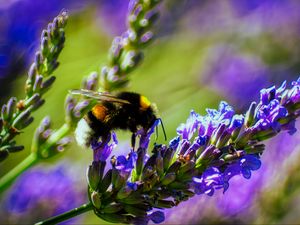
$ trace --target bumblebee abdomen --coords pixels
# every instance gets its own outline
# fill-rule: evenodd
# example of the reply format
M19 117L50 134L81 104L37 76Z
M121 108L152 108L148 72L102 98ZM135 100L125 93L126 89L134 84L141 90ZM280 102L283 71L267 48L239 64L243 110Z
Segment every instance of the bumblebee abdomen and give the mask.
M78 144L84 147L88 147L91 143L91 142L94 138L97 139L101 136L106 136L104 135L109 133L109 129L106 119L107 121L109 116L108 113L108 108L102 105L98 104L92 108L92 110L87 113L78 123L75 132L75 137Z

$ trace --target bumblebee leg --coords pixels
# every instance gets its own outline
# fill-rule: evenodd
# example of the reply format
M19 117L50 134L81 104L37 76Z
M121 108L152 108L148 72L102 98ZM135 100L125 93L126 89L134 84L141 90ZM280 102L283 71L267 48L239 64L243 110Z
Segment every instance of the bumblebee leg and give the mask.
M136 139L136 134L137 133L133 132L131 138L131 146L134 152Z

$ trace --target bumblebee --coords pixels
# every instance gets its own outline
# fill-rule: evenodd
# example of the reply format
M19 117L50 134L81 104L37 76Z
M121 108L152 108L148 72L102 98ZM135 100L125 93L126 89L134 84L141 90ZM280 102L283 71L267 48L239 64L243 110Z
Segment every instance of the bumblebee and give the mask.
M72 95L80 95L100 101L78 122L75 132L75 138L79 145L88 147L93 139L105 138L113 130L119 129L132 131L131 144L134 149L135 143L136 131L141 127L147 130L154 124L156 120L160 120L165 138L166 139L165 131L161 120L157 115L157 111L155 105L150 102L146 97L137 93L129 92L121 92L115 95L103 92L99 92L83 89L77 89L69 91Z

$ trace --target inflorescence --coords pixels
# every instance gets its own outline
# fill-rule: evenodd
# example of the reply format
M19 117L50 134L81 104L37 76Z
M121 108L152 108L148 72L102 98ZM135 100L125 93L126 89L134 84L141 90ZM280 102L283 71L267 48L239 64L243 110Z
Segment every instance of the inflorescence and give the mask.
M53 22L48 24L48 28L42 31L41 39L40 50L36 52L35 59L28 72L28 75L25 86L25 98L19 100L15 97L11 97L6 104L2 106L0 121L0 161L3 161L11 153L23 150L24 146L17 145L13 138L20 134L21 130L25 128L33 122L32 112L38 109L44 104L45 100L42 98L45 92L47 92L54 82L56 78L52 74L59 64L57 60L60 53L64 46L65 36L64 28L67 22L67 12L63 11L58 16L54 18Z
M205 194L212 196L217 189L221 189L225 192L229 187L229 180L236 175L241 175L248 180L251 176L252 171L258 170L261 165L260 157L264 150L264 145L259 142L274 136L283 130L287 130L292 135L296 130L294 126L295 120L299 115L300 91L300 78L292 83L292 89L286 89L285 81L279 88L273 87L261 90L261 95L259 103L253 102L244 116L235 114L234 109L225 102L221 102L218 110L212 109L207 109L207 115L202 116L192 111L187 121L179 126L177 130L178 135L167 145L155 145L150 156L147 153L150 138L159 122L158 121L147 131L141 129L139 133L140 143L136 151L131 150L127 156L112 156L110 162L112 167L105 173L106 162L117 143L116 135L114 133L107 139L91 144L94 154L94 159L87 171L87 176L89 187L89 195L94 208L94 212L102 219L112 222L146 224L150 220L157 224L164 220L164 215L160 209L171 208L197 194Z

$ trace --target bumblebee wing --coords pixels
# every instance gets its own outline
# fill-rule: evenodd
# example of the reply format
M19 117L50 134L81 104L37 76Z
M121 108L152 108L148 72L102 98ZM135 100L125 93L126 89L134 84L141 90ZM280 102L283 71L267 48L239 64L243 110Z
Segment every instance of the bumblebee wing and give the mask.
M103 92L98 92L90 90L84 89L74 89L69 91L71 95L81 95L90 98L102 101L112 102L115 103L125 104L129 104L131 103L127 101L119 98L111 94Z

